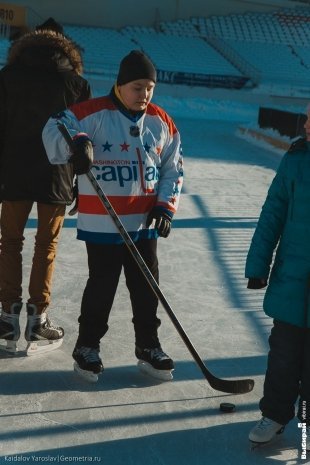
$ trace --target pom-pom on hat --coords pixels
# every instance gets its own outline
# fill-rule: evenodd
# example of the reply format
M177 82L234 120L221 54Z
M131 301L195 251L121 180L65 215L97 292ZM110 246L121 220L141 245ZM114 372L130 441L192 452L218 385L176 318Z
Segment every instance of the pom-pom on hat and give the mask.
M150 60L144 53L139 50L132 50L128 55L123 58L120 64L119 71L117 78L117 85L123 85L129 82L141 79L148 79L154 81L156 84L156 70L153 64Z

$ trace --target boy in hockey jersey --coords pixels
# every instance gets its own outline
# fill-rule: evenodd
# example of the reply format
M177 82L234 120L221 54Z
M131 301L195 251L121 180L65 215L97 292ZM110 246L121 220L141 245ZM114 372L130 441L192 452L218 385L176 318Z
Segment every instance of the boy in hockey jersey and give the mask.
M134 49L121 62L116 83L108 96L92 99L86 104L78 104L49 120L43 132L43 140L51 163L63 163L70 159L75 165L88 160L93 145L93 170L98 180L154 277L158 282L157 238L169 236L173 216L178 206L183 174L179 134L172 120L163 109L151 103L156 81L156 69L146 55ZM77 238L85 241L88 256L89 276L82 298L78 338L73 353L76 371L95 382L103 368L99 353L99 344L108 329L108 321L122 268L125 274L127 287L130 294L135 335L135 355L151 374L162 379L171 379L171 372L174 366L171 358L163 352L158 336L158 328L161 322L157 316L158 300L124 243L113 222L104 208L86 176L79 176L79 194ZM65 142L57 129L57 122L65 123L73 139L72 157Z
M297 416L307 433L306 447L310 450L310 244L309 240L310 226L310 107L305 125L306 138L298 140L283 157L276 175L269 189L252 241L247 258L245 275L248 279L248 289L262 289L268 285L264 300L264 312L275 320L269 340L270 348L264 386L264 393L259 405L262 413L262 418L250 432L249 438L252 442L261 443L270 441L276 434L283 431L284 427L295 415L295 401L299 399ZM269 280L269 275L274 250L277 249Z

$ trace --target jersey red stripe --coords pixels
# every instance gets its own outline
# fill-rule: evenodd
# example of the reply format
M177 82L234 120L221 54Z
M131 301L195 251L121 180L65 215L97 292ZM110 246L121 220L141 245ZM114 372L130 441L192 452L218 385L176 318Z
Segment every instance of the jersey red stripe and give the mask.
M134 214L138 214L145 213L151 210L156 202L156 196L108 196L109 199L114 209L118 215ZM102 203L98 197L94 195L79 195L79 200L78 209L80 213L89 214L108 214L104 207Z

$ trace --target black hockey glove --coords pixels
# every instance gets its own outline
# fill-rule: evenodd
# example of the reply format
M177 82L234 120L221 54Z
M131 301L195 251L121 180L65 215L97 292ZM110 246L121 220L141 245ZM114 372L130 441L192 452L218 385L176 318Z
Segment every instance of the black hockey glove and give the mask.
M262 289L267 286L267 279L261 278L249 278L247 288L250 289Z
M73 164L74 173L78 175L86 174L90 169L92 165L93 161L93 146L91 140L85 135L79 136L72 140L72 143L70 147L72 154L68 161Z
M164 210L155 207L151 211L147 217L146 226L149 227L153 221L154 219L155 221L155 228L157 229L159 236L166 238L167 238L170 233L171 227L171 218Z

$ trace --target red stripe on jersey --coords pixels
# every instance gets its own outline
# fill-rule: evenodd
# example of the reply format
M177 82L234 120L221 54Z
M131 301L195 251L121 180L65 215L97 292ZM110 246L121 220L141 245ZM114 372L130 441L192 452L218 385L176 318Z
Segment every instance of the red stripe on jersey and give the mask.
M178 131L173 121L169 115L160 107L154 104L150 103L149 103L148 107L147 105L146 113L152 116L159 116L167 125L169 129L169 132L172 136L178 132Z
M156 202L156 196L109 196L108 198L117 214L119 215L136 214L146 213L150 211ZM101 201L97 196L91 195L79 195L78 210L80 213L89 214L101 214L105 215L108 214Z
M93 98L73 105L68 108L74 113L74 114L79 121L86 117L94 113L98 112L102 110L117 110L115 105L109 96L102 96L104 97Z

